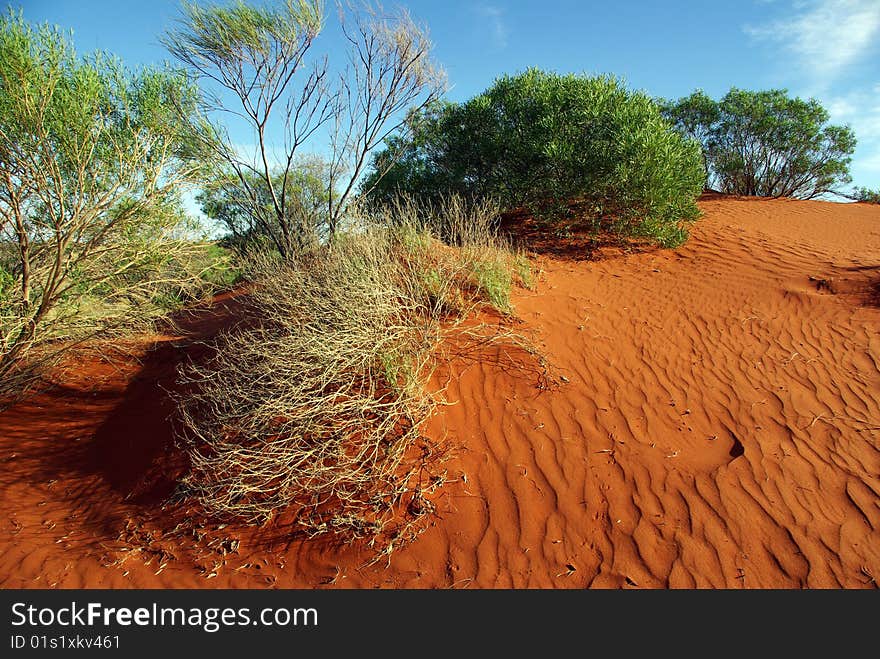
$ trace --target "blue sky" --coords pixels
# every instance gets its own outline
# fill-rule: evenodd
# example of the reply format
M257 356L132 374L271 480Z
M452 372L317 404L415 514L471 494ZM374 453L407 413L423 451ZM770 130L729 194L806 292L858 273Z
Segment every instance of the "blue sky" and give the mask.
M794 95L818 98L832 114L834 122L851 124L859 141L852 167L854 184L880 189L880 0L617 0L613 2L566 0L474 2L470 0L384 2L384 6L406 6L417 21L427 26L435 46L434 57L449 73L451 100L464 100L482 91L500 74L518 72L532 65L560 72L610 73L623 77L630 87L642 89L655 96L680 97L699 87L717 99L733 86L749 89L786 88ZM160 63L168 58L158 39L178 13L178 0L14 0L6 4L21 9L30 22L51 22L72 30L77 48L82 54L100 48L118 55L129 65ZM333 0L327 2L328 23L323 48L331 51L338 38ZM233 137L247 142L246 135Z

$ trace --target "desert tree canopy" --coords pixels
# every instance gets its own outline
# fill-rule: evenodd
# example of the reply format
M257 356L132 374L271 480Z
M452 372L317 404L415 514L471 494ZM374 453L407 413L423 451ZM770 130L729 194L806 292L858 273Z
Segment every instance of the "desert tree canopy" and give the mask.
M856 144L855 135L849 127L829 124L828 111L815 99L791 98L786 90L749 91L733 88L719 101L715 101L699 90L679 100L663 102L664 113L682 133L698 140L702 146L707 175L707 187L729 194L810 199L828 193L839 193L843 185L850 183L849 167Z
M865 187L856 187L850 197L857 201L869 203L880 203L880 190L876 190Z
M242 172L244 180L230 167L217 167L208 181L204 182L196 197L204 214L223 228L226 234L223 243L245 257L253 250L272 249L274 240L282 231L273 212L272 189L280 191L285 201L284 219L298 235L301 247L316 246L318 239L325 238L329 222L327 203L329 198L326 162L316 157L303 157L285 171L278 169L271 171L272 190L260 175L250 171Z

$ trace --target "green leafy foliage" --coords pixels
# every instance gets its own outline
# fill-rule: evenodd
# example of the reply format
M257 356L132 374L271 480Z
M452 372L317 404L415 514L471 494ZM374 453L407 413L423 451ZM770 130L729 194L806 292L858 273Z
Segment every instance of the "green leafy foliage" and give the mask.
M106 54L77 57L68 34L48 25L33 26L11 10L0 18L0 247L0 268L5 273L0 291L0 380L12 381L34 345L57 339L78 341L92 333L161 312L167 299L203 282L185 255L200 248L180 202L182 189L199 178L202 168L201 148L209 129L196 110L198 91L185 75L175 70L149 68L132 73Z
M226 6L201 4L196 2L183 2L183 9L186 19L180 22L176 40L172 38L171 45L179 47L184 41L188 42L190 52L204 62L218 63L238 57L245 61L257 63L273 57L282 57L284 47L298 42L306 34L312 37L320 31L322 22L322 3L288 0L277 6L255 6L239 0Z
M451 192L471 198L496 198L504 209L524 207L543 218L558 218L575 208L597 228L607 227L625 235L647 236L663 244L678 244L686 235L685 223L698 217L695 199L705 178L698 144L672 131L654 101L642 93L629 91L616 78L561 75L531 69L519 75L501 77L486 92L462 104L437 104L410 119L411 141L390 140L385 151L374 157L373 169L361 188L368 198L381 204L402 193L435 199Z
M866 187L859 187L854 190L852 197L857 201L876 204L880 203L880 190L873 190Z
M775 197L785 196L808 199L839 190L840 186L850 182L849 165L857 142L850 127L827 124L830 115L818 101L790 97L786 90L749 91L733 88L719 101L714 101L700 90L676 101L663 101L663 111L679 131L701 142L707 174L707 186L729 194Z
M303 247L313 245L328 233L329 219L329 194L325 163L317 159L305 159L283 171L276 171L271 178L273 187L283 200L283 223L274 212L272 194L263 177L252 173L245 173L240 177L228 168L221 169L203 186L196 198L205 216L219 223L227 233L223 243L241 253L256 248L270 248L274 245L295 242Z

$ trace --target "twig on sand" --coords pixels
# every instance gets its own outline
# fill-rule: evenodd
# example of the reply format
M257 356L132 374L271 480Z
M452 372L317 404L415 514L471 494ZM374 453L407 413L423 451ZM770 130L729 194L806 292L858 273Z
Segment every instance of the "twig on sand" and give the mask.
M611 460L611 464L617 464L615 453L615 449L614 448L610 449L602 449L594 452L600 454L607 454Z
M801 429L808 429L814 427L815 423L821 420L830 425L832 420L838 417L832 415L830 418L826 418L824 414L819 414L814 417L808 426Z
M345 578L344 570L343 572L338 565L335 568L335 574L327 577L321 581L321 585L333 585L337 583L341 578Z
M787 365L791 363L796 357L800 356L798 352L792 352L788 358L784 360L783 359L783 364Z

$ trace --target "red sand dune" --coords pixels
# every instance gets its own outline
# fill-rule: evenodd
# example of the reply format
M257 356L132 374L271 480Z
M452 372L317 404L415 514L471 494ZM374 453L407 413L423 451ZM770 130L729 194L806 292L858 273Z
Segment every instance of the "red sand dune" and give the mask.
M428 424L427 433L459 448L446 466L452 479L437 500L439 517L415 542L371 566L369 550L285 537L284 529L232 534L222 530L181 533L182 511L159 507L172 488L175 467L169 397L177 363L235 314L235 299L220 299L186 323L183 335L133 347L141 360L97 354L58 376L61 385L0 414L0 583L1 587L565 587L877 587L880 559L880 207L860 204L716 198L700 202L705 214L687 245L676 250L610 255L591 261L538 257L542 273L534 291L518 291L515 308L557 371L556 385L548 387L530 371L510 367L505 359L461 360L448 365L449 401Z

